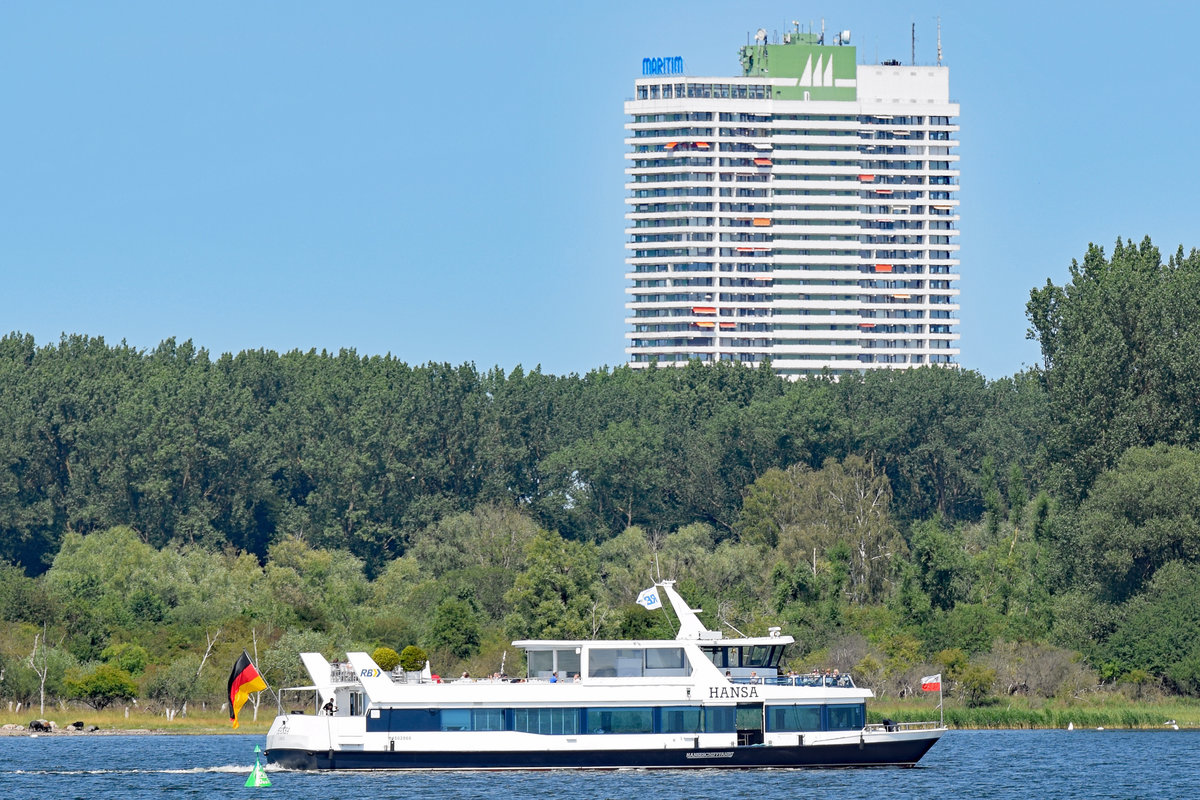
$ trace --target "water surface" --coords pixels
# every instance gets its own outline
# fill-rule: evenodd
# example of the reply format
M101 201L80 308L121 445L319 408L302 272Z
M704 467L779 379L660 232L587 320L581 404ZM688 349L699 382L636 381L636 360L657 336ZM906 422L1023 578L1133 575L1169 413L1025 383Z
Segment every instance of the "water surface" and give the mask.
M99 736L55 734L36 737L0 737L0 799L65 799L196 797L284 797L299 800L478 798L482 800L694 800L701 797L719 800L857 800L861 798L1186 798L1200 797L1200 733L1191 731L951 731L912 769L689 771L387 773L304 773L269 769L272 788L245 788L244 783L262 736Z

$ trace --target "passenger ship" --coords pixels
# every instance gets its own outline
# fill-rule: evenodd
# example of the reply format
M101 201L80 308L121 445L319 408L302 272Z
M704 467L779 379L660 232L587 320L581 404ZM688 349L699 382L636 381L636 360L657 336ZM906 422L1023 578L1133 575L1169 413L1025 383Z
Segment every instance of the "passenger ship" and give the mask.
M364 652L348 652L349 665L331 664L318 652L300 655L314 685L292 689L316 696L311 712L280 713L268 731L266 751L268 762L294 769L372 769L376 770L694 768L913 766L947 729L939 723L867 724L865 703L874 693L854 685L848 675L836 679L783 677L778 668L786 646L795 640L773 627L766 637L729 638L706 629L669 581L658 584L679 618L680 628L675 640L616 641L526 640L513 643L526 652L527 678L436 681L426 672L388 674Z

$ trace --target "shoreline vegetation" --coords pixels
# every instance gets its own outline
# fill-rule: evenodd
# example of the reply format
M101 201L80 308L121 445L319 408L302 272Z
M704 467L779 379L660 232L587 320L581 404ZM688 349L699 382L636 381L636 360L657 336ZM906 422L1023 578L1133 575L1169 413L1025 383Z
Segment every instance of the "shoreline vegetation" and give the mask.
M1200 406L1190 401L1200 383L1200 250L1163 255L1149 241L1117 241L1110 257L1093 244L1066 284L1033 289L1027 311L1043 363L1006 379L932 366L790 380L769 366L693 362L670 369L604 368L565 376L359 356L355 351L249 351L219 356L172 338L150 352L78 334L41 347L27 334L0 337L0 702L142 711L148 721L110 726L175 730L148 720L159 709L170 719L227 702L226 667L246 652L269 686L304 683L298 653L420 649L443 675L525 669L515 639L673 639L675 621L632 602L655 576L673 579L709 629L761 634L777 626L796 639L786 669L847 671L883 698L881 716L937 715L920 691L922 675L942 675L953 727L1149 727L1198 723L1196 715L1149 705L1200 697Z
M1200 728L1200 702L1172 699L1155 702L1130 701L1094 703L1048 703L1035 708L1027 703L1013 703L1005 706L967 707L959 705L946 705L945 722L949 729L981 730L1066 729L1071 726L1077 729L1129 729L1148 730ZM872 703L868 708L868 723L878 723L887 718L897 722L916 722L937 718L936 702L911 703L884 700Z
M948 704L945 714L946 726L952 730L1006 730L1059 729L1152 730L1200 730L1200 701L1165 700L1152 702L1125 701L1121 702L1054 704L1032 707L1026 703L976 708ZM260 713L260 720L243 719L238 729L233 729L224 713L200 713L168 720L161 714L131 713L127 718L122 709L97 712L86 709L61 710L48 708L45 716L7 711L0 712L0 735L34 735L28 728L29 721L40 718L54 721L58 728L51 733L36 733L42 736L155 735L212 735L223 734L265 736L274 717L273 713ZM898 722L919 722L937 718L936 698L912 701L875 701L868 708L868 723L881 723L886 719ZM76 721L85 723L85 731L67 731L62 728ZM94 725L100 730L86 731Z

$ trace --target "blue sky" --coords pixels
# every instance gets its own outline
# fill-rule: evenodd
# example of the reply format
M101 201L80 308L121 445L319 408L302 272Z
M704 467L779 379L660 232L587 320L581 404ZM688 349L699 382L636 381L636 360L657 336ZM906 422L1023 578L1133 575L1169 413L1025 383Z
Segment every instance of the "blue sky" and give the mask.
M961 104L961 364L996 379L1038 362L1037 346L1025 340L1027 292L1050 278L1060 284L1088 244L1149 235L1164 252L1199 246L1197 199L1200 61L1193 56L1198 14L1186 3L1121 4L854 2L793 4L754 2L451 3L445 4L274 2L3 2L0 6L0 276L0 330L33 333L40 345L77 332L149 349L165 338L191 339L214 354L251 349L355 349L361 354L392 354L413 364L433 361L578 372L624 362L623 110L645 55L681 55L691 75L737 75L737 49L758 26L782 33L792 20L851 31L861 61L910 57L910 25L916 23L918 63L934 62L938 15L953 98Z

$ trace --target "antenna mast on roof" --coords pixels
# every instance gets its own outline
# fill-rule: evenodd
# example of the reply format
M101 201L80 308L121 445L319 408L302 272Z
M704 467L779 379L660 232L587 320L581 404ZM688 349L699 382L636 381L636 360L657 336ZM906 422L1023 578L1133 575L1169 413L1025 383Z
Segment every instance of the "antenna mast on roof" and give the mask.
M915 66L915 22L913 22L911 28L911 65Z
M937 19L937 65L940 66L942 62L942 51L940 33L940 15Z

